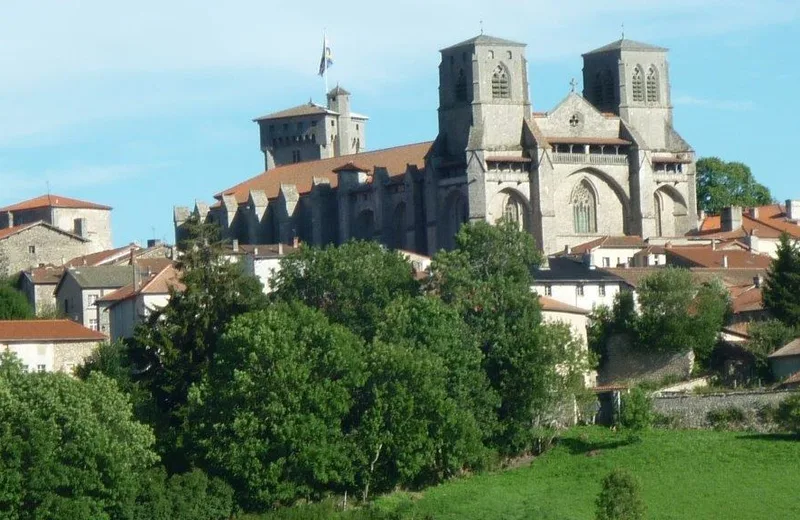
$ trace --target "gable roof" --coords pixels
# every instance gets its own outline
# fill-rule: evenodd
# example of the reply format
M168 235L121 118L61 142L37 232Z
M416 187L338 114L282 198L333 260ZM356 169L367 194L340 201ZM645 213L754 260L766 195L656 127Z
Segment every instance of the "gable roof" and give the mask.
M542 311L551 312L561 312L565 313L586 315L590 314L590 311L574 306L565 303L550 297L542 295L539 295L539 301Z
M135 250L142 249L137 245L132 243L122 247L101 251L73 258L64 264L65 267L92 266L107 264L129 255L131 250Z
M688 269L692 274L693 280L697 283L705 283L714 280L720 280L727 287L735 285L744 285L752 282L754 278L764 275L764 269L744 268L701 268L693 267ZM664 266L653 266L649 267L605 268L603 269L612 273L622 279L629 285L634 288L638 286L644 278L660 269L664 269Z
M70 237L83 242L88 242L89 240L42 221L38 221L32 223L0 229L0 240L3 240L11 236L35 227L41 226L53 231Z
M99 288L118 288L133 282L133 271L131 267L127 266L83 266L67 269L64 276L56 289L56 293L66 277L71 276L82 289Z
M665 253L668 257L668 262L678 260L696 267L717 268L724 268L726 259L728 268L745 268L768 269L772 261L771 256L738 249L715 249L711 246L673 246L665 249Z
M171 288L179 292L185 290L185 286L181 281L182 273L177 270L175 266L171 264L155 274L142 281L141 286L137 289L135 289L133 282L97 300L98 303L108 303L108 309L121 302L129 299L141 294L148 295L154 295L169 294Z
M87 328L71 320L62 319L58 320L28 320L0 321L0 341L7 342L48 341L96 341L105 340L106 336L99 332Z
M533 270L534 284L553 282L588 282L592 281L603 282L622 282L623 280L613 273L605 269L591 268L582 262L568 257L552 256L547 258L547 268L538 268Z
M583 56L599 53L615 51L634 51L657 52L665 52L669 49L633 40L623 38L621 39L610 43L583 54Z
M463 41L440 50L441 52L468 45L495 45L510 46L523 47L527 46L526 44L483 34L479 35Z
M722 231L721 215L708 215L700 224L698 234L716 238L740 238L752 233L761 238L778 238L783 230L795 238L800 238L800 225L788 220L784 205L780 204L771 204L742 211L742 227L726 232Z
M768 358L776 358L794 356L800 356L800 338L796 338L781 348L777 350L768 356Z
M583 254L599 248L644 248L648 244L639 236L609 236L607 235L578 245L571 248L572 254Z
M351 162L357 162L362 167L385 168L390 176L403 175L409 166L423 168L425 157L431 148L432 142L424 142L385 149L318 160L282 165L262 173L215 195L218 200L224 195L234 195L238 204L247 203L250 190L263 190L269 199L277 198L282 184L295 185L299 194L304 194L310 191L315 177L328 179L332 188L338 186L338 176L333 170Z
M111 207L81 200L52 194L47 194L1 208L0 212L17 211L51 207L56 208L89 209L111 210Z
M305 104L304 104L255 118L252 120L255 122L267 120L278 119L301 116L322 115L338 115L338 113L323 106L310 102Z
M23 275L29 280L31 284L38 285L57 285L61 278L64 272L64 267L48 266L43 266L24 271L23 270Z

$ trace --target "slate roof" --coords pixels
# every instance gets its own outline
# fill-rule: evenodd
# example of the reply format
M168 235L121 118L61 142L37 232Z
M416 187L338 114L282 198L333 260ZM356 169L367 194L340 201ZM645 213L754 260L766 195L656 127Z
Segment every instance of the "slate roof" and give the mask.
M337 86L330 90L328 93L329 96L348 95L352 94L346 90L338 85Z
M299 116L322 115L338 115L338 112L327 109L326 107L310 102L305 104L262 116L252 119L256 122L266 120L279 119Z
M605 269L591 269L586 265L579 261L566 257L548 257L549 268L545 269L539 268L533 270L534 283L543 282L597 281L620 282L624 281L620 277Z
M800 356L800 338L798 338L793 340L786 345L774 352L767 357L774 358L794 356Z
M129 266L86 266L84 267L69 268L66 272L74 278L80 287L85 289L92 288L118 288L133 282L133 269Z
M509 40L482 34L477 36L440 50L440 52L468 45L495 45L510 46L525 47L526 44Z
M623 51L641 51L664 52L668 51L667 48L623 38L583 54L583 56L599 53L622 50Z
M63 319L59 320L26 320L0 321L0 341L7 342L48 341L96 341L105 340L106 336L99 332L87 328L70 320Z
M390 176L403 175L409 165L424 169L424 160L433 143L424 142L385 149L318 160L282 165L260 174L215 195L219 201L223 195L234 195L238 204L247 203L250 190L264 190L269 199L277 198L282 184L295 185L299 194L308 193L311 189L314 178L328 179L332 188L338 186L338 176L333 170L350 162L356 162L364 168L385 168Z
M48 207L59 208L90 209L111 210L111 207L94 203L52 194L47 194L2 208L0 208L0 212L29 210Z

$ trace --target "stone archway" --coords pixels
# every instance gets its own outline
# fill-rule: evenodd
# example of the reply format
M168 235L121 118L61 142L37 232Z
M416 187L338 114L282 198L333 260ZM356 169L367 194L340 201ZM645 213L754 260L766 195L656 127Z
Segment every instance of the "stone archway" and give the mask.
M508 188L495 194L490 205L490 221L497 223L502 219L516 223L520 230L531 232L531 214L530 205L527 199L516 190Z
M657 236L683 236L689 229L689 216L687 206L685 200L680 192L671 186L665 185L658 188L653 195L654 213L655 227L654 231Z
M438 230L440 247L449 250L455 248L455 236L462 225L469 221L469 216L467 200L463 193L459 190L454 190L449 193L445 199L442 212L440 216Z

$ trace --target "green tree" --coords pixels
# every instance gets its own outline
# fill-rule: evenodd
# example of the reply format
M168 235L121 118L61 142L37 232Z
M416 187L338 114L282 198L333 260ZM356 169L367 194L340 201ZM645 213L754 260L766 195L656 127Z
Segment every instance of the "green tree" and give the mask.
M183 291L171 290L169 304L152 313L145 324L138 327L127 352L136 376L135 380L152 396L154 415L145 419L151 420L157 436L157 447L169 471L180 472L188 469L188 456L182 439L188 390L205 375L217 349L217 342L228 322L235 316L267 306L268 301L257 278L244 274L240 264L230 262L222 256L222 243L218 237L218 227L199 223L195 217L186 224L184 237L179 246L181 253L179 267L182 272Z
M419 295L419 285L413 277L411 264L399 253L385 248L376 242L368 241L352 241L337 247L331 246L324 248L304 247L281 260L281 268L273 280L275 298L284 301L300 301L309 306L320 310L333 321L347 327L367 340L371 339L387 305L397 297Z
M697 194L698 208L712 214L718 214L725 206L740 206L751 207L772 204L772 197L768 188L756 181L749 167L741 162L727 162L715 157L698 159L696 167L697 179Z
M756 365L761 377L768 379L771 373L769 367L768 356L776 350L782 347L798 336L798 332L797 328L788 326L779 320L774 319L771 319L759 322L752 322L749 327L748 332L749 338L745 344L745 348L754 355L756 361Z
M194 469L189 472L168 477L162 466L152 469L143 475L140 490L132 516L133 520L227 520L231 518L235 507L233 489L219 478L209 478L202 470Z
M134 421L130 403L111 380L96 374L83 381L61 374L23 372L20 363L8 353L0 356L0 510L9 518L23 519L46 518L129 518L140 490L140 475L157 461L157 457L152 448L154 437L149 428Z
M779 424L785 431L791 432L800 435L800 393L795 393L789 397L788 397L781 402L778 408L776 416Z
M642 520L645 515L645 505L640 496L639 484L633 476L621 469L615 469L603 479L602 490L596 500L596 520Z
M18 320L33 319L35 316L32 308L24 294L12 286L10 283L4 281L0 283L0 320Z
M767 274L762 291L764 306L775 317L791 328L800 324L800 246L787 233L783 233L780 238L780 242L777 251L777 255L773 260Z
M652 400L645 390L635 387L622 397L619 421L621 427L634 432L640 432L647 429L652 425L654 417L652 407Z
M357 390L365 383L364 347L361 339L339 325L331 324L320 312L298 304L277 304L269 308L234 318L222 337L218 351L202 381L191 389L189 405L188 437L198 464L213 474L221 475L236 489L240 505L251 510L263 510L279 503L290 503L299 498L317 498L327 491L344 490L353 485L355 478L354 460L359 458L351 439L352 423L350 416Z

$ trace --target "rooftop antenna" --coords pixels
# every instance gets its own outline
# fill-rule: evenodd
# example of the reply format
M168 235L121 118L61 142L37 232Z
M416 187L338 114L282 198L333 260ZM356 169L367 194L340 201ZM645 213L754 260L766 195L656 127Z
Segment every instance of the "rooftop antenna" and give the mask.
M483 21L481 20L479 21L480 29L480 34L482 35L484 34L483 25Z
M625 38L625 34L624 23L622 23L621 26L621 39L624 40Z
M575 89L577 85L575 78L572 78L570 82L571 92L575 92Z

